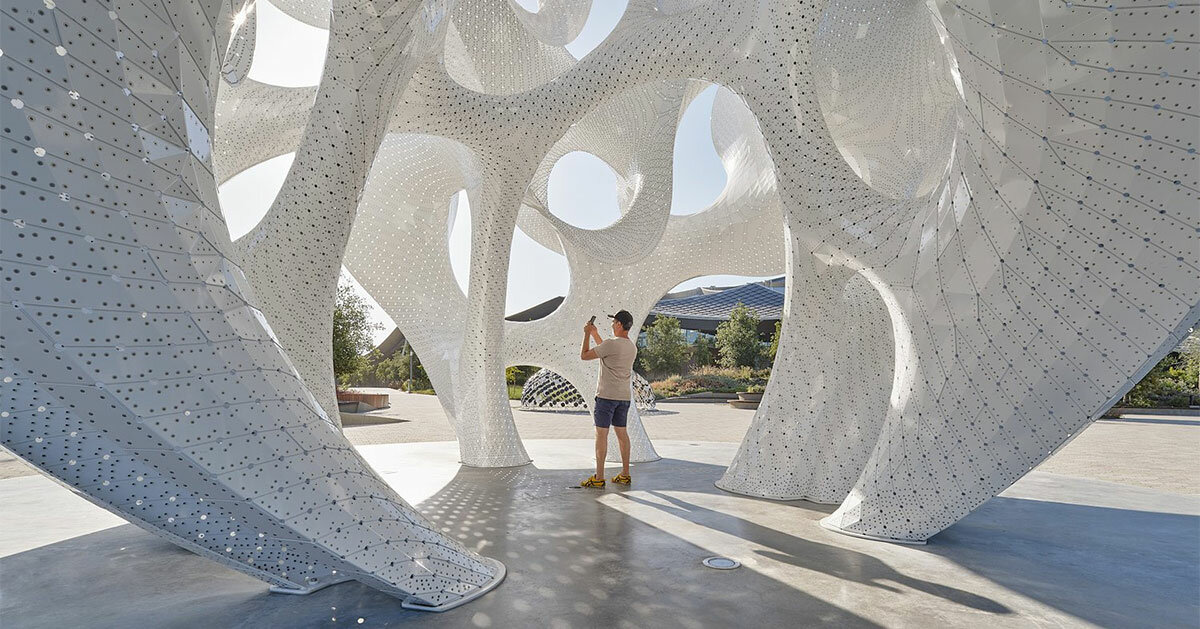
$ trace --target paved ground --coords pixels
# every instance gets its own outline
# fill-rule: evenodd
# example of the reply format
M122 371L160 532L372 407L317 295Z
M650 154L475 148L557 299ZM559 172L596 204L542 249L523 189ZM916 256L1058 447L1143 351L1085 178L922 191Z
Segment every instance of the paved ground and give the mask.
M1035 469L1042 471L1192 495L1200 494L1200 416L1190 417L1142 415L1126 415L1119 419L1096 421L1071 442Z
M1140 415L1096 422L1032 473L921 548L879 543L830 533L816 523L834 508L800 501L774 502L720 492L712 484L730 461L754 413L717 404L665 403L643 420L664 461L635 466L635 487L594 492L570 488L590 465L590 417L584 413L513 412L535 464L519 468L485 470L460 467L452 431L435 397L396 393L391 408L368 415L344 415L345 433L378 472L425 515L472 548L506 562L510 576L497 590L466 606L438 616L401 610L394 599L356 583L340 584L301 598L268 594L263 583L186 552L105 512L0 451L0 496L0 616L4 629L71 626L120 627L261 626L261 618L289 627L396 626L417 622L430 627L590 627L867 626L1017 626L1196 627L1200 609L1200 417ZM709 555L731 556L745 564L741 570L721 573L698 566Z
M1041 465L1037 470L1185 494L1200 494L1200 417L1164 416L1145 414L1095 422L1073 441ZM366 414L342 414L346 435L354 445L452 441L456 438L435 395L407 394L388 389L362 389L369 392L391 392L392 407ZM723 403L659 403L659 410L642 416L652 441L681 440L740 443L755 411L735 409ZM514 420L523 439L590 439L592 432L590 416L583 412L565 413L520 410L514 401ZM36 474L35 470L0 448L0 479Z
M6 449L0 447L0 479L16 478L25 476L36 475L38 471L23 462Z
M590 462L590 444L584 440L526 440L535 465L504 469L460 468L454 442L363 446L362 455L406 498L442 529L477 551L505 562L509 575L498 588L466 606L438 615L403 610L396 599L350 581L302 597L268 594L265 584L178 548L131 525L98 528L78 504L68 518L59 501L80 499L38 476L0 481L0 497L7 505L11 484L43 483L31 508L0 510L0 530L39 531L51 522L77 528L59 541L0 553L0 572L21 577L3 579L0 608L5 629L63 627L314 627L391 627L418 623L424 627L686 628L833 626L838 627L1194 627L1198 617L1200 498L1036 471L922 547L871 542L826 531L817 522L833 508L800 501L767 501L721 492L712 485L737 450L734 443L659 440L660 461L636 466L634 487L587 490L570 488ZM700 559L717 554L743 562L740 570L722 572L701 567Z
M1043 471L1186 494L1200 494L1200 417L1165 416L1145 414L1095 422L1078 437L1037 468ZM435 396L401 393L386 389L363 389L372 392L392 392L392 407L364 415L343 415L346 436L356 445L454 440L455 436ZM753 410L734 409L724 403L658 403L658 411L644 414L643 422L652 440L690 440L740 443L754 414ZM588 439L592 433L590 416L583 412L559 413L520 410L514 401L514 420L523 439ZM385 423L363 424L372 420Z
M363 415L342 414L347 436L355 445L454 440L455 436L436 397L418 394L392 393L392 407ZM753 410L735 409L723 403L659 403L658 410L644 413L643 421L652 439L666 439L741 442L754 414ZM551 439L592 438L591 416L585 412L554 412L521 410L518 402L513 401L513 414L519 432L524 439ZM385 389L363 389L367 391L389 391ZM368 424L373 421L384 423Z

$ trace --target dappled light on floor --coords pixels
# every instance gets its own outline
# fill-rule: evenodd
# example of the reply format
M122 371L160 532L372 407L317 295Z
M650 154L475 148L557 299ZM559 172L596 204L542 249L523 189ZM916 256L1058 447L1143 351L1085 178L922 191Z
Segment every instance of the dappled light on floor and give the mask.
M576 487L591 465L591 442L584 440L526 440L534 465L487 469L460 466L454 442L363 446L363 457L442 534L483 555L504 561L509 573L500 587L467 606L434 616L401 609L396 599L357 583L343 583L300 597L268 594L260 582L183 551L132 526L119 526L0 558L0 572L31 576L4 582L4 627L65 626L137 626L143 609L160 608L164 624L230 626L255 616L284 626L364 626L491 627L770 627L820 623L843 627L883 627L918 622L930 626L991 626L1071 625L1086 621L1108 626L1187 625L1190 599L1200 584L1195 534L1200 525L1200 501L1179 495L1037 472L922 547L885 544L832 533L818 524L834 507L801 501L779 502L730 494L713 487L735 449L734 443L659 441L662 461L633 466L633 486L590 490ZM739 560L743 567L728 571L705 569L700 561L714 554ZM69 599L73 603L44 610L46 597ZM1062 521L1079 523L1072 532L1061 529Z

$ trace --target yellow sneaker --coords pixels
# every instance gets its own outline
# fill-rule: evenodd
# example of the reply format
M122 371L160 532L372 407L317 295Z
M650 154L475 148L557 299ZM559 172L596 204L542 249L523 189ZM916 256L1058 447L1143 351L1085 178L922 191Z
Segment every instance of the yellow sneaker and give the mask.
M604 478L598 478L593 475L581 483L580 486L586 488L604 488L606 484Z
M612 482L619 484L627 485L631 485L631 478L628 474L620 473L612 478Z

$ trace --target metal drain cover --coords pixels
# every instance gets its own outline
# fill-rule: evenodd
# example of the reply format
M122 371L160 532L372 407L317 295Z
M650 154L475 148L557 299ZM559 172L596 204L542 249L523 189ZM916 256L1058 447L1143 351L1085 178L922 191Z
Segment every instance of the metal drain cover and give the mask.
M718 557L710 557L702 560L702 564L710 568L721 570L730 570L738 568L741 566L740 562L729 558L716 556Z

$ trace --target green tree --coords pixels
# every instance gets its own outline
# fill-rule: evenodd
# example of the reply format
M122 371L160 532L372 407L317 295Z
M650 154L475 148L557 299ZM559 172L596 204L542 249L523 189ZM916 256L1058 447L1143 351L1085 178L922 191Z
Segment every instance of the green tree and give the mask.
M769 346L765 352L765 361L768 366L773 366L778 350L781 334L781 321L776 321L774 333L772 335Z
M657 317L652 325L647 328L645 347L638 352L644 369L650 374L679 373L688 358L688 345L680 328L678 319L670 317Z
M731 311L730 319L717 325L716 345L721 366L729 368L746 366L753 367L761 353L757 330L759 321L755 312L740 302Z
M519 365L517 366L511 366L506 368L506 380L508 385L517 386L523 386L528 379L541 368L527 365Z
M369 311L366 302L354 292L349 285L339 283L333 321L333 363L335 376L340 383L343 377L354 373L362 368L365 362L363 355L373 347L372 332L380 326L370 323L368 316Z
M411 346L404 350L398 351L386 358L376 350L372 351L360 361L359 367L355 371L338 376L338 383L340 387L361 386L378 386L406 390L409 382L409 357ZM417 355L412 353L412 390L423 390L431 388L430 381Z
M381 376L381 365L386 359L374 348L368 355L362 357L355 370L347 373L336 374L338 388L344 388L358 386L387 386L381 383L385 380Z
M716 349L714 341L712 337L705 334L701 334L692 345L692 363L695 368L710 366L714 364L716 356Z
M393 379L388 387L404 390L408 390L409 378L409 365L412 364L411 384L414 391L431 389L432 385L426 371L417 355L409 344L404 351L394 353L389 360L389 373Z

